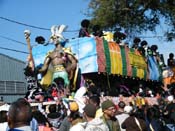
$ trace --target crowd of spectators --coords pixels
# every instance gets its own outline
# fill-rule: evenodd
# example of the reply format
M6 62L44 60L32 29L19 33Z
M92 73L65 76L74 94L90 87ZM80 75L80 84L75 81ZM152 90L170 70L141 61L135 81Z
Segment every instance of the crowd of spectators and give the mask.
M139 105L134 102L134 98L131 99L131 101L126 102L121 99L116 100L116 99L105 98L105 97L98 94L84 92L83 94L79 93L77 96L76 92L74 97L70 99L70 97L65 98L65 97L58 100L54 103L46 105L39 103L34 106L31 105L25 98L21 98L10 104L10 107L6 109L0 110L0 127L1 131L91 131L95 130L100 131L159 131L174 131L175 127L175 104L174 98L171 94L164 99L160 94L155 101L158 103L149 104L149 102L145 102Z

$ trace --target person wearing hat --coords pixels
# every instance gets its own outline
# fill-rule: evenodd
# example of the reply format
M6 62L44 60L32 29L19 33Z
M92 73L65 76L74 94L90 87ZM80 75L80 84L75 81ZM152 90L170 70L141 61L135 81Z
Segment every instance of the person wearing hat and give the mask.
M68 131L84 131L84 127L80 125L83 124L84 120L80 114L79 112L71 112L69 116L68 115L69 119L69 120L71 124L70 130Z
M71 122L68 116L66 117L65 117L60 126L59 131L69 131L71 126ZM77 103L78 102L73 101L68 103L70 104L68 105L70 113L69 111L69 115L73 112L79 112L79 107Z
M115 118L116 110L115 104L110 100L105 100L107 101L102 102L101 106L102 108L103 114L102 118L104 122L105 122L109 129L109 131L120 131L120 126L118 120Z

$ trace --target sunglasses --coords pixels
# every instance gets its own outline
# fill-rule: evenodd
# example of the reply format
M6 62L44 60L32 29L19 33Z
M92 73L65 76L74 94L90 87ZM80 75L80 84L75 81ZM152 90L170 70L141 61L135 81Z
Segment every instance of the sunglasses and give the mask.
M112 111L115 111L117 109L115 107L111 107L106 110Z

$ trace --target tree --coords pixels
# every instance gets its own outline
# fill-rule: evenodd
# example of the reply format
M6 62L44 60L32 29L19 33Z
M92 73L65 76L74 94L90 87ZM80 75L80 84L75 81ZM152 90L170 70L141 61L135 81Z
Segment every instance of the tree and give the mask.
M144 33L142 32L149 31L156 32L156 28L163 20L168 27L165 33L166 37L168 41L172 41L175 37L175 0L91 0L89 4L89 10L88 14L91 18L91 24L94 25L99 25L105 30L110 30L123 29L127 32L126 33L133 34Z

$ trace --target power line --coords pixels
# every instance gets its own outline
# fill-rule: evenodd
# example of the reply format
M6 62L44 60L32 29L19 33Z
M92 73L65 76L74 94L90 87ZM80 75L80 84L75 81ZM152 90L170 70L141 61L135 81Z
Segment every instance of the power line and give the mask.
M14 23L19 24L21 25L30 27L44 30L49 30L50 32L50 29L39 27L27 24L23 23L13 20L7 18L1 17L0 18L1 19Z
M37 26L27 24L20 22L19 22L15 20L9 19L4 17L0 17L0 19L1 19L14 23L25 26L38 29L50 31L50 29L49 28L45 28ZM163 38L166 36L140 36L143 38ZM80 30L66 30L68 31L64 31L67 32L77 32Z
M27 44L22 42L21 42L8 37L7 37L0 35L0 37L11 41L25 45Z
M37 26L27 24L20 22L10 19L4 17L0 17L0 19L1 19L14 23L25 26L38 29L50 31L50 29L49 28L45 28ZM64 31L67 32L76 32L80 30L67 30L69 31Z
M37 26L27 24L20 22L10 19L4 17L0 17L0 19L1 19L14 23L25 26L38 29L50 31L50 29L49 28L45 28ZM163 38L166 36L140 36L140 38ZM80 30L66 30L68 31L64 31L67 32L77 32ZM23 42L20 42L16 41L16 42L21 43ZM5 38L5 37L4 36L4 38ZM15 41L15 40L14 39L14 41ZM24 44L25 43L23 43L23 44Z
M27 52L21 51L13 49L1 47L0 48L1 49L12 51L21 53L26 54L30 54Z
M156 36L137 36L140 38L163 38L165 36L158 36L154 35Z

